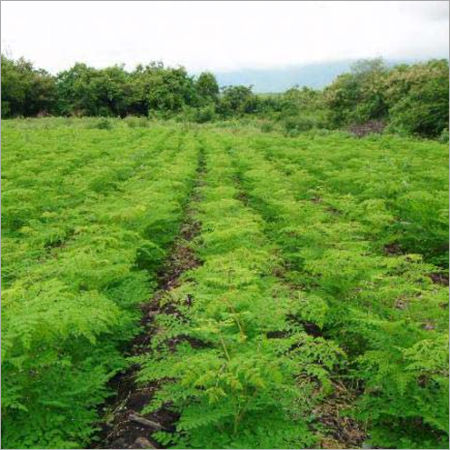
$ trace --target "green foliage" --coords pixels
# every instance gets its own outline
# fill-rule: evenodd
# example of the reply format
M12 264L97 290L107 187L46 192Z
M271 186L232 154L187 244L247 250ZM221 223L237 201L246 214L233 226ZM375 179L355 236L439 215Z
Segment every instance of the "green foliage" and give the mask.
M34 69L32 64L22 58L16 61L1 55L1 103L2 117L33 116L40 114L46 114L54 112L56 99L56 88L54 78L44 70L40 70Z
M321 397L332 390L328 373L341 362L342 352L333 342L309 336L295 320L301 313L294 298L271 273L280 263L262 232L263 220L239 200L235 184L235 172L230 158L214 140L208 137L204 141L207 174L198 195L201 199L198 206L202 229L195 248L203 262L202 266L185 274L186 282L169 293L164 300L177 310L177 315L159 315L156 320L159 332L154 341L154 353L137 359L143 366L138 379L142 383L160 381L161 387L145 411L154 411L165 405L181 414L174 434L156 434L158 439L170 446L201 448L295 448L315 445L316 439L308 426L314 406ZM186 296L193 298L192 305L186 305ZM178 342L176 348L169 350L171 342Z
M438 137L448 128L449 112L449 73L448 60L435 60L424 64L419 64L409 67L401 66L393 70L389 75L387 82L387 101L389 105L390 128L396 131L430 137Z
M109 130L113 128L112 122L105 118L98 121L95 127L99 129L102 129Z
M218 107L219 113L225 117L235 116L256 112L258 104L258 97L252 93L251 87L241 86L229 86L222 89L222 93Z
M373 119L382 119L388 122L389 130L405 134L429 137L438 137L448 126L449 73L447 60L432 60L424 64L402 65L388 69L380 59L362 61L355 65L351 73L341 75L328 87L324 91L324 97L329 110L330 125L337 127L355 123L363 123Z
M195 87L198 95L203 102L217 102L219 95L219 88L216 79L213 73L207 72L202 72L198 77L195 82Z
M21 59L14 61L2 55L2 116L7 117L43 115L125 117L130 115L204 123L214 121L218 118L230 120L253 116L279 123L288 136L294 137L313 128L329 129L353 127L377 122L382 129L387 124L388 131L404 135L416 135L444 140L448 129L448 60L432 60L426 63L388 67L381 58L357 61L350 72L341 75L322 91L296 86L280 94L255 95L250 86L237 85L224 87L220 90L214 75L205 71L196 77L190 76L183 67L165 67L162 62L153 62L145 66L139 64L133 71L125 71L123 64L99 69L79 63L53 77L43 70L35 69L31 63ZM129 121L129 126L137 126L135 121Z
M197 123L202 123L211 122L215 120L217 116L216 110L216 106L212 103L196 108L185 109L183 117L190 121Z
M153 437L169 448L317 448L324 433L319 417L323 402L339 400L336 382L358 387L358 397L345 413L367 424L368 440L372 446L403 448L445 448L448 444L448 289L442 282L447 275L448 209L448 147L438 142L384 135L356 139L345 133L313 129L288 138L278 133L260 133L261 121L243 120L216 125L161 124L130 116L125 119L104 118L113 128L98 129L99 119L64 118L31 120L5 120L2 126L3 165L2 230L3 249L2 298L3 442L5 448L77 448L88 445L95 428L98 407L109 394L105 384L130 362L140 362L139 383L157 383L159 388L143 413L167 408L180 415L173 432L156 432ZM194 185L199 161L205 163L204 179L197 185L191 210L202 229L189 244L202 264L185 272L177 283L161 298L162 312L155 317L151 352L126 362L120 351L138 332L139 304L149 298L161 266L180 227L186 203ZM315 94L291 92L293 98L314 98Z
M159 128L149 130L124 127L107 131L87 128L76 133L68 126L59 126L49 129L15 127L15 121L3 125L2 135L5 189L2 199L2 213L5 219L2 234L3 243L2 368L5 375L2 402L3 447L8 448L79 448L88 444L95 427L96 409L109 393L106 388L107 381L127 364L119 350L138 332L139 304L146 299L155 283L155 274L168 247L177 233L183 206L192 187L192 178L197 165L197 150L191 136ZM149 224L166 224L164 235L156 233L148 234Z
M444 143L449 143L449 132L448 127L447 129L443 129L439 137L439 142Z
M371 439L378 445L391 447L393 443L402 448L446 448L448 444L448 410L449 406L448 365L448 334L424 338L408 348L393 348L392 343L387 340L385 349L369 351L360 359L361 370L360 374L366 383L366 394L358 405L361 411L360 416L372 423ZM391 335L393 325L381 324L374 331L378 339L385 333Z
M352 72L341 75L328 87L325 90L325 101L329 108L329 119L332 126L340 126L351 123L363 123L373 119L377 119L385 117L387 113L387 109L386 100L384 96L384 81L387 71L387 69L381 59L376 59L372 60L363 60L356 63L352 68Z
M214 74L202 72L196 81L182 67L174 68L166 67L161 63L152 63L144 67L139 64L134 71L128 72L120 65L98 69L79 63L54 77L42 70L35 69L31 63L21 59L14 61L2 56L2 117L33 116L40 114L53 113L66 116L91 116L124 117L128 115L148 116L152 112L178 113L186 106L196 107L218 102L219 89Z
M150 124L148 119L145 117L127 116L124 120L129 127L132 128L144 128L149 127Z
M122 66L115 66L99 70L86 66L85 64L77 63L71 68L58 74L56 81L58 90L58 103L59 113L63 115L113 116L125 116L128 99L128 88L127 90L128 77Z
M315 127L316 124L314 120L307 117L298 117L294 118L289 118L284 121L284 126L286 133L286 135L291 136L297 136L301 132L310 130Z
M166 111L178 111L182 109L183 105L188 105L194 103L195 91L194 85L192 79L188 77L184 68L168 69L159 68L153 71L150 81L152 87L148 93L148 99L149 111L155 110Z
M274 128L273 124L269 122L263 122L261 126L261 131L265 133L272 132Z
M231 143L251 205L262 212L267 222L266 229L280 247L289 269L286 277L306 292L299 298L308 305L308 299L317 305L301 308L304 319L322 326L325 337L334 339L346 352L352 367L351 378L364 381L364 391L353 414L368 422L370 440L373 445L400 448L446 448L448 439L448 288L433 283L429 274L443 270L431 264L424 263L421 254L434 263L445 264L448 236L447 150L444 145L393 138L370 138L361 140L332 136L312 139L306 136L290 141L259 137L251 141L233 139ZM391 254L385 250L395 241L405 254ZM340 152L324 152L319 150L335 145Z

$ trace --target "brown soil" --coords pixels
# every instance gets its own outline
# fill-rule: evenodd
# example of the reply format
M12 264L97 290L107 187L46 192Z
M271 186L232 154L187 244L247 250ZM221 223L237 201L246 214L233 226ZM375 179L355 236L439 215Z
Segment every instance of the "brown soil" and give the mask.
M384 253L387 255L399 255L403 253L402 249L398 243L391 243L384 246Z
M433 283L448 286L449 284L449 275L444 273L431 273L429 275L433 282Z
M366 136L370 134L379 134L383 133L386 125L383 121L379 120L370 120L363 124L353 124L349 127L349 131L353 134L358 137L362 137Z
M355 401L355 394L341 383L334 383L334 390L333 394L323 401L314 411L318 418L324 429L320 443L320 448L334 449L361 448L367 437L366 433L362 426L356 421L345 414L345 410L351 408Z
M105 408L110 413L106 413L106 420L102 424L96 448L112 448L116 449L135 448L162 448L159 444L149 436L159 428L168 431L174 431L174 424L178 418L177 414L163 408L154 413L148 414L141 414L142 409L149 403L158 387L157 383L141 386L136 384L135 380L139 370L139 365L133 365L126 372L119 374L111 381L110 386L118 393ZM165 276L160 281L158 290L150 301L141 306L143 315L141 322L144 331L134 339L131 354L135 356L147 353L150 349L152 337L157 330L153 319L161 312L170 312L170 305L160 306L160 299L180 284L179 277L186 271L195 267L200 264L188 242L184 237L193 238L200 227L195 221L187 221L183 226L179 239L175 243L173 250L165 265ZM147 425L152 422L156 424L157 428ZM191 345L201 345L195 342Z
M117 394L105 404L102 411L103 421L100 425L100 431L92 444L90 448L116 449L139 448L163 448L160 444L151 438L151 433L159 430L174 431L174 425L179 416L165 407L151 414L141 414L143 409L151 400L158 387L157 382L142 386L135 383L140 367L135 363L125 371L118 374L110 381L110 388ZM200 223L195 220L195 210L188 207L185 213L186 220L181 227L179 235L175 241L169 256L159 273L158 289L150 300L141 306L142 315L141 324L143 331L134 339L131 347L130 356L138 356L149 352L151 341L157 330L154 320L159 313L177 313L170 305L160 306L160 300L169 292L180 285L180 278L183 273L201 264L190 243L200 232ZM202 161L200 161L197 186L200 184L204 169ZM195 193L191 199L191 205L199 201ZM190 342L195 347L203 344L199 342ZM188 301L193 300L188 296Z

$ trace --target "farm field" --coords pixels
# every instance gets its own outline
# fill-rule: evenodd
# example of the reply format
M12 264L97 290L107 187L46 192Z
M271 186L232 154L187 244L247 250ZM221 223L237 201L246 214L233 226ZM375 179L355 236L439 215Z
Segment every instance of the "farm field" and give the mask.
M2 121L2 269L2 367L3 371L2 448L137 448L165 448L448 448L448 146L437 142L385 135L356 138L345 133L312 130L292 138L254 128L155 122L143 120L36 119Z

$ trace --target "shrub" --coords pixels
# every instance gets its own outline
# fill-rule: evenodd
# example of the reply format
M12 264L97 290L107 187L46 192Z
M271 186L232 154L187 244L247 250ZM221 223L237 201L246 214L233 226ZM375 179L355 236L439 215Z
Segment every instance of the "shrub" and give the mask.
M149 120L145 117L127 116L124 120L128 126L128 127L133 128L145 128L149 126Z
M266 133L269 132L273 131L274 127L272 123L270 122L264 122L261 126L261 131Z
M449 141L449 132L448 127L447 129L443 129L439 138L439 141L442 143L448 143Z
M418 64L410 66L403 65L396 68L392 71L386 81L386 97L389 107L390 128L394 131L403 131L409 134L415 134L427 137L439 137L443 130L448 129L449 111L449 83L448 60L432 60L425 64Z
M293 136L297 135L301 132L310 130L316 126L316 121L308 117L303 117L299 116L301 117L289 118L284 121L284 128L287 136Z
M204 107L195 109L194 112L193 117L193 121L197 123L204 123L212 121L216 118L216 114L215 107L213 104L211 104Z
M95 124L95 128L99 129L108 130L112 129L113 127L112 122L106 118L102 118Z

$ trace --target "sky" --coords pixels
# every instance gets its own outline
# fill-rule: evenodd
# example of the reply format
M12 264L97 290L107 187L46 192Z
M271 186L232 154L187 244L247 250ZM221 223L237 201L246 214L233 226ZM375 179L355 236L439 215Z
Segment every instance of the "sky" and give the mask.
M436 57L449 57L449 18L448 1L395 1L271 2L213 2L165 1L161 2L105 1L73 2L57 1L2 1L1 6L1 34L2 52L13 58L23 57L53 73L66 69L79 60L97 68L123 62L129 70L139 63L162 61L169 66L184 65L191 73L203 70L228 71L250 68L261 69L339 60L382 56L387 59L426 59Z

